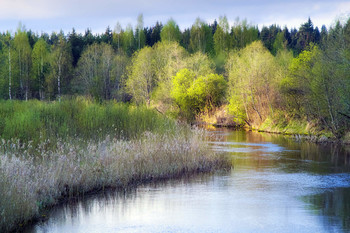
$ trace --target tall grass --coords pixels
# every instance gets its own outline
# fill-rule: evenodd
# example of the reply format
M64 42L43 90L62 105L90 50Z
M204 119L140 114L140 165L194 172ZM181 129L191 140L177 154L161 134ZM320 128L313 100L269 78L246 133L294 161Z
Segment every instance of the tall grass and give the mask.
M173 121L146 107L134 107L126 104L113 102L113 101L102 104L96 103L89 100L76 98L78 99L68 100L61 102L53 102L47 103L33 100L28 102L14 101L0 101L0 137L4 139L18 139L23 143L31 142L36 145L45 140L49 140L55 145L57 138L65 138L65 139L77 137L85 139L103 140L108 135L119 138L130 139L134 138L146 131L159 132L168 131L176 127Z
M48 103L36 101L23 102L15 101L0 101L0 232L4 232L21 229L23 225L40 216L43 210L53 205L62 199L84 194L90 191L103 189L107 187L123 187L148 180L175 177L185 173L210 171L214 169L231 167L229 160L222 154L215 153L209 149L204 139L204 131L192 130L187 126L179 125L175 122L146 107L135 107L113 102L101 104L82 99L77 99L68 101Z
M105 140L97 142L91 142L86 146L78 142L58 142L55 151L43 149L41 157L33 157L27 149L21 156L11 153L0 153L0 233L19 228L32 219L39 216L43 209L54 204L61 198L75 196L93 190L109 187L124 187L130 184L149 180L175 177L185 173L202 172L220 168L228 168L232 165L223 155L211 152L203 139L203 132L197 131L191 133L183 129L171 134L156 134L146 131L139 139L129 140L111 139L108 135Z

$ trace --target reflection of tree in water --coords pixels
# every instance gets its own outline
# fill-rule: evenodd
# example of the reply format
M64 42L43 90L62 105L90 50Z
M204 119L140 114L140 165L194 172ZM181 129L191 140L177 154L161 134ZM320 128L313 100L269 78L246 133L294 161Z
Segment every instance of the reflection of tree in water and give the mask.
M302 198L305 202L310 203L313 205L311 208L321 215L327 217L324 221L324 226L335 225L343 226L342 227L345 232L350 231L350 188L348 187L346 188L338 188L334 190L325 192L321 194L306 196Z
M322 174L322 173L337 172L350 172L350 145L342 145L338 143L334 143L318 144L312 142L304 141L300 142L296 142L293 138L280 135L267 134L263 134L265 142L266 140L284 147L291 152L284 155L286 157L302 161L312 161L308 164L299 164L305 169L311 172Z

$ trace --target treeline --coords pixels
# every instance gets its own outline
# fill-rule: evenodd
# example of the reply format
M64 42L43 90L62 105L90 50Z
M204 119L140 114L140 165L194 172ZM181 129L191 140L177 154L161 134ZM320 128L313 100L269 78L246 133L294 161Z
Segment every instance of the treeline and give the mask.
M99 101L114 99L120 101L151 105L161 112L192 121L200 113L208 113L223 105L228 105L230 113L237 123L242 123L257 127L269 121L273 124L288 125L288 119L299 119L320 126L320 130L330 130L336 137L341 137L349 130L350 108L350 76L350 21L337 23L328 29L324 26L319 30L310 19L297 29L282 28L276 25L264 27L260 30L256 26L237 20L234 25L230 26L226 17L220 17L218 21L208 24L198 18L190 28L181 31L175 21L171 19L164 25L157 23L152 27L144 27L142 15L139 15L135 31L130 24L124 30L118 23L113 31L108 27L105 33L94 35L88 29L84 34L76 33L74 29L65 36L64 32L38 35L19 26L15 34L3 33L0 37L0 98L25 100L33 98L41 100L60 100L62 96L87 95Z
M248 24L246 20L241 21L237 20L231 28L226 17L220 17L218 21L208 24L198 18L191 27L181 32L175 21L171 19L164 25L157 22L153 27L143 27L143 15L139 15L135 31L130 24L124 30L118 22L113 31L108 26L104 34L93 34L89 28L84 34L77 33L74 29L68 34L54 32L50 35L46 33L39 35L20 26L14 34L7 32L0 34L0 99L28 99L32 98L49 100L58 99L63 95L72 95L86 92L100 99L121 98L126 101L131 98L121 94L122 80L128 77L126 68L132 55L144 47L151 47L159 42L171 41L176 42L190 54L201 52L206 54L214 61L217 72L223 73L228 51L241 49L255 40L261 40L266 47L274 54L282 48L290 49L296 54L300 53L311 42L318 44L327 36L327 30L323 26L320 34L318 27L314 28L310 19L297 30L282 29L278 26L263 27L261 31L255 26ZM92 85L94 90L82 90L83 86L79 77L84 80L86 85Z

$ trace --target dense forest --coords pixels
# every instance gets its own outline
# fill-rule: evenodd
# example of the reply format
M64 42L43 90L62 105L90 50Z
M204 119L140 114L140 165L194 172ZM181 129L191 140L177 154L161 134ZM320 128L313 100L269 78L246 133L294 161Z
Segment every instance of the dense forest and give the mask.
M290 122L305 122L317 127L318 131L326 131L338 138L344 137L350 128L350 19L345 22L338 21L328 29L324 26L320 29L309 19L297 29L282 28L276 25L261 28L237 19L231 27L225 16L209 24L198 18L191 27L181 31L175 21L171 19L165 24L158 22L153 27L144 27L143 16L139 14L135 28L130 25L123 29L118 22L113 31L109 26L103 34L94 34L88 28L83 35L73 30L67 34L59 32L37 34L20 25L15 33L3 32L0 36L0 99L9 100L23 100L34 99L50 101L84 95L99 101L114 99L118 101L152 106L162 113L191 121L202 114L212 114L224 105L237 125L247 125L253 128L268 128L272 125L283 127L290 126Z

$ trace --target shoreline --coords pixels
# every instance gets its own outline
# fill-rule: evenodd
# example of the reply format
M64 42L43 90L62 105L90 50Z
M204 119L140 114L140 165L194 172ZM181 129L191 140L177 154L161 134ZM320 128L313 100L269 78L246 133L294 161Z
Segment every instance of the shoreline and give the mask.
M318 135L314 134L296 133L285 132L281 131L274 131L266 130L258 128L253 128L249 126L246 125L242 126L231 124L224 124L210 123L202 121L203 122L195 122L196 126L209 129L212 128L218 129L219 128L224 128L232 130L254 131L263 133L276 134L293 137L294 139L298 141L305 140L313 143L320 144L325 144L329 143L331 144L333 143L345 145L350 145L350 141L348 140L337 139L333 137L328 137L322 134Z
M88 145L88 149L75 148L70 144L64 145L61 152L49 152L38 165L24 156L19 159L15 157L10 158L5 154L0 157L0 179L0 192L3 197L2 206L4 216L0 224L1 232L18 232L33 224L46 218L48 213L54 206L92 194L107 190L124 190L144 184L179 178L196 174L213 172L219 170L228 170L232 168L232 162L225 154L208 150L206 144L201 139L201 132L188 135L179 134L174 136L149 134L143 139L132 141L120 141L102 142L97 145ZM70 150L68 154L65 153L66 149Z
M29 230L36 224L40 222L46 222L49 218L49 213L57 207L67 204L73 204L80 201L84 199L109 193L124 193L124 194L136 189L140 186L152 184L161 184L162 182L173 181L184 179L191 179L201 175L209 175L222 172L224 173L229 172L230 169L233 169L233 167L228 168L223 167L204 171L197 171L187 172L173 176L169 177L165 177L136 181L133 182L124 187L125 186L110 186L96 189L92 190L70 197L64 197L60 199L54 204L44 209L40 214L41 215L32 219L22 226L9 232L10 233L19 232L23 232Z

